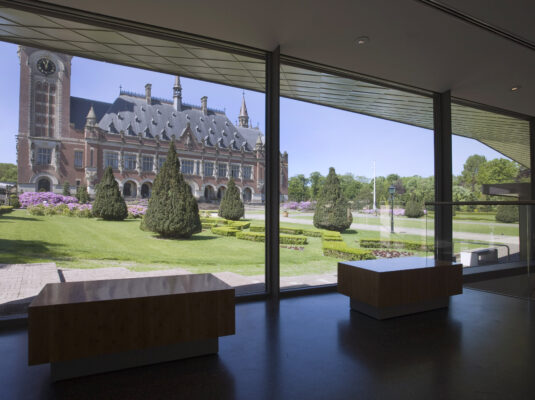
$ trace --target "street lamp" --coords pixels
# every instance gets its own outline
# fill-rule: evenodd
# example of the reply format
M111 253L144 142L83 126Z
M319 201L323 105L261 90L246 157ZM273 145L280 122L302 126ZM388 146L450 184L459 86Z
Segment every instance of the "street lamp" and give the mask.
M394 185L390 186L388 190L391 196L391 233L394 233L394 196L396 189Z

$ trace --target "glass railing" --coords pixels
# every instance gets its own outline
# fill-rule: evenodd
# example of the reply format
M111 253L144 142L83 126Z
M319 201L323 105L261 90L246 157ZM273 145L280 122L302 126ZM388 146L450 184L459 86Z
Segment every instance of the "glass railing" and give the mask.
M484 202L463 202L427 203L426 225L428 250L429 256L446 259L462 264L464 279L467 287L525 298L535 298L534 264L533 231L535 213L533 209L534 201L486 201ZM444 210L452 215L452 240L435 240L435 216Z

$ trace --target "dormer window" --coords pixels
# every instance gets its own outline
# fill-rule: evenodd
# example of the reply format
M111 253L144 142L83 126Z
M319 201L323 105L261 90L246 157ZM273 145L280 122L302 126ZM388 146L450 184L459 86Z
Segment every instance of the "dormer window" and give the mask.
M178 115L174 112L173 111L172 116L176 118L177 116Z
M111 122L108 127L109 134L110 133L112 133L117 134L118 132L115 127L115 125Z
M140 123L141 121L137 115L135 118L135 122Z
M151 133L149 128L147 127L144 131L145 137L150 138L152 138L153 137Z
M153 125L157 125L157 122L153 119L152 118L151 122Z
M124 116L119 113L117 116L119 120L124 120Z
M173 126L169 120L167 123L167 126L170 128L174 127Z
M187 113L186 115L186 119L189 120L190 120L190 117Z
M162 115L162 113L158 108L157 110L157 114Z

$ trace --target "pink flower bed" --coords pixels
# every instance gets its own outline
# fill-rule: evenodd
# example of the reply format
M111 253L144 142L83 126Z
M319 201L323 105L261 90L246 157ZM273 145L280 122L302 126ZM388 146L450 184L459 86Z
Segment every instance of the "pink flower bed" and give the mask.
M311 209L313 209L315 205L315 202L307 201L304 201L300 202L291 202L283 203L281 207L285 210L294 210L305 211Z
M129 205L127 206L128 210L128 213L132 215L135 218L141 218L146 213L147 207L142 205Z
M19 200L23 208L27 208L27 207L41 204L48 205L53 205L68 204L77 203L78 201L76 197L70 196L64 196L60 194L56 194L51 192L25 192L19 195Z

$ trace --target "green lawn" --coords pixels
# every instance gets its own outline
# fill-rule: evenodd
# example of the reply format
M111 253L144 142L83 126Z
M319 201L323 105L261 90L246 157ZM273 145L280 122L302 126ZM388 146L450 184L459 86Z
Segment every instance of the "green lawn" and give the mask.
M0 217L0 263L56 262L58 266L72 268L92 268L122 266L137 270L162 269L180 267L193 273L230 271L243 275L264 275L264 244L215 235L208 231L204 231L188 240L177 240L161 239L149 232L139 230L140 220L128 220L119 222L59 216L31 216L24 210L17 210ZM304 246L304 251L280 248L281 275L289 276L335 272L338 259L323 257L320 238L309 238L309 244ZM368 238L392 238L404 240L423 241L424 237L415 235L395 234L373 231L359 231L349 230L343 234L344 241L351 246L357 247L359 239ZM283 226L310 228L310 225L284 223ZM251 221L255 225L261 225L264 221Z

